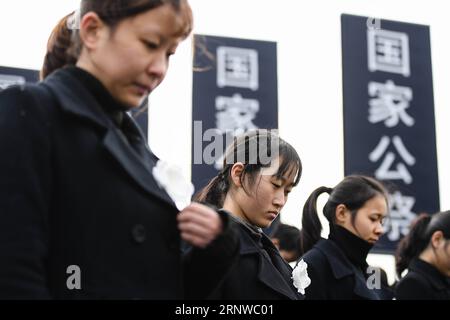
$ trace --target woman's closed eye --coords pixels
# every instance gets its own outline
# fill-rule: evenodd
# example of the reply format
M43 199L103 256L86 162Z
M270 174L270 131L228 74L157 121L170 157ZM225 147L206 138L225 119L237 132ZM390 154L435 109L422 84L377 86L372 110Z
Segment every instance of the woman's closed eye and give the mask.
M382 225L385 221L385 218L380 216L375 216L377 217L372 216L374 217L370 217L370 220L373 222L380 222Z
M154 50L158 49L159 45L155 42L146 40L142 40L142 41L147 48L153 50Z

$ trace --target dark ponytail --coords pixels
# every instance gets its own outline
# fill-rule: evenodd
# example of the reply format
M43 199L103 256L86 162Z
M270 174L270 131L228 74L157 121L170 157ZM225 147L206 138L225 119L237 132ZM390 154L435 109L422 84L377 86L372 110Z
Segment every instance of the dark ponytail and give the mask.
M229 182L224 173L222 172L211 180L206 187L205 187L194 197L194 201L204 203L210 204L218 208L222 208L227 193L229 188Z
M320 239L322 228L321 222L320 222L317 210L317 200L320 195L325 192L331 194L332 190L331 188L324 187L320 187L315 190L312 193L308 198L303 208L302 223L301 238L300 238L302 254L303 254L310 250Z
M406 236L399 242L396 253L396 269L399 279L404 270L407 269L412 259L419 256L429 245L432 235L437 231L442 231L445 239L450 239L450 211L437 213L432 216L425 214L420 215L415 221L407 236Z
M71 52L72 42L72 31L68 28L67 21L74 13L71 13L60 20L53 30L49 38L47 46L47 51L42 68L40 72L40 79L43 80L54 71L68 65L76 65L77 57Z

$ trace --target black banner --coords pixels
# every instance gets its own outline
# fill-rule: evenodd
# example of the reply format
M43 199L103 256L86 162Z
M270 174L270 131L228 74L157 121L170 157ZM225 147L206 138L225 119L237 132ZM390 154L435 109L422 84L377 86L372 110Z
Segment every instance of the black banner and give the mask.
M35 70L22 69L16 68L6 67L0 66L0 92L8 87L15 85L23 85L27 83L33 83L39 81L39 72Z
M389 187L390 199L390 214L385 224L385 234L373 250L377 252L391 253L395 250L397 242L408 233L410 225L418 213L436 213L439 209L439 194L437 164L433 92L429 27L421 25L347 15L341 16L342 30L344 103L344 118L345 174L359 173L371 175L384 182Z
M228 142L232 141L233 136L256 128L271 129L278 129L277 69L276 43L270 42L195 35L196 48L194 60L193 89L192 174L192 180L197 191L203 187L221 168L222 153Z
M192 168L192 181L197 191L204 187L208 182L222 167L223 151L236 135L255 129L278 129L277 64L277 50L276 43L271 42L218 37L199 35L195 35L195 47L193 85Z

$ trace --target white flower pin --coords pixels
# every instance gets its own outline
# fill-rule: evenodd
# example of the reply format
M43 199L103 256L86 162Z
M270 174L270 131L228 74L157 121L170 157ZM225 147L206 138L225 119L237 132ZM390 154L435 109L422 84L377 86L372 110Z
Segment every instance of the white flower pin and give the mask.
M307 263L302 259L297 265L294 269L292 273L292 277L294 286L299 290L297 291L303 295L305 294L305 289L311 284L311 280L308 276L307 269Z
M180 168L176 166L163 161L159 160L155 167L153 168L152 173L160 188L164 188L169 196L174 202L178 210L182 210L191 203L191 199L194 192L194 188L193 184L184 177Z

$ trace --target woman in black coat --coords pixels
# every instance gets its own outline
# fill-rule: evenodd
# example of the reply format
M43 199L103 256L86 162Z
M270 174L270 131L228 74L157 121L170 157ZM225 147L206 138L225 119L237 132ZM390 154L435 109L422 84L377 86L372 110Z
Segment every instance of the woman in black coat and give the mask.
M396 285L395 294L396 300L450 300L450 211L436 213L432 216L424 215L417 220L407 236L400 241L396 256L396 265L399 278L405 269L408 269L408 273Z
M377 287L378 280L370 277L376 277L377 273L372 271L367 264L366 259L369 251L382 234L382 222L388 210L386 193L382 185L374 179L363 176L348 176L333 188L321 187L315 190L306 201L303 211L301 238L302 248L305 253L302 258L307 265L308 274L311 279L311 284L306 290L305 296L307 300L379 300L381 287ZM321 239L322 226L317 213L317 198L324 192L331 194L323 209L323 213L329 222L330 232L328 239Z
M63 34L72 36L63 23L54 35L52 48L47 57L45 75L72 60L77 65L56 70L38 85L9 88L0 95L0 299L24 298L29 299L77 299L110 298L179 299L185 297L203 298L210 293L232 262L238 250L238 238L227 216L200 204L191 204L181 211L175 205L171 189L184 188L175 181L166 182L169 173L148 148L142 133L126 112L135 107L162 81L167 70L168 58L191 30L191 11L186 1L131 0L126 2L115 0L106 1L82 0L80 25L72 24L73 44ZM197 248L183 259L180 247L181 238ZM68 42L75 50L70 60L63 46ZM199 271L211 278L203 283L195 276ZM48 62L62 51L55 67ZM70 16L72 22L79 20Z
M197 199L224 209L239 225L240 249L238 260L228 273L219 286L209 298L214 299L276 300L281 299L288 299L295 300L304 298L298 289L294 287L292 277L292 269L287 262L283 260L279 252L270 239L263 233L261 228L267 228L277 216L283 207L292 188L298 184L302 170L300 159L295 149L275 134L264 130L257 130L238 137L232 145L226 150L223 169L198 195ZM279 146L277 153L272 151L266 161L261 159L269 144Z

